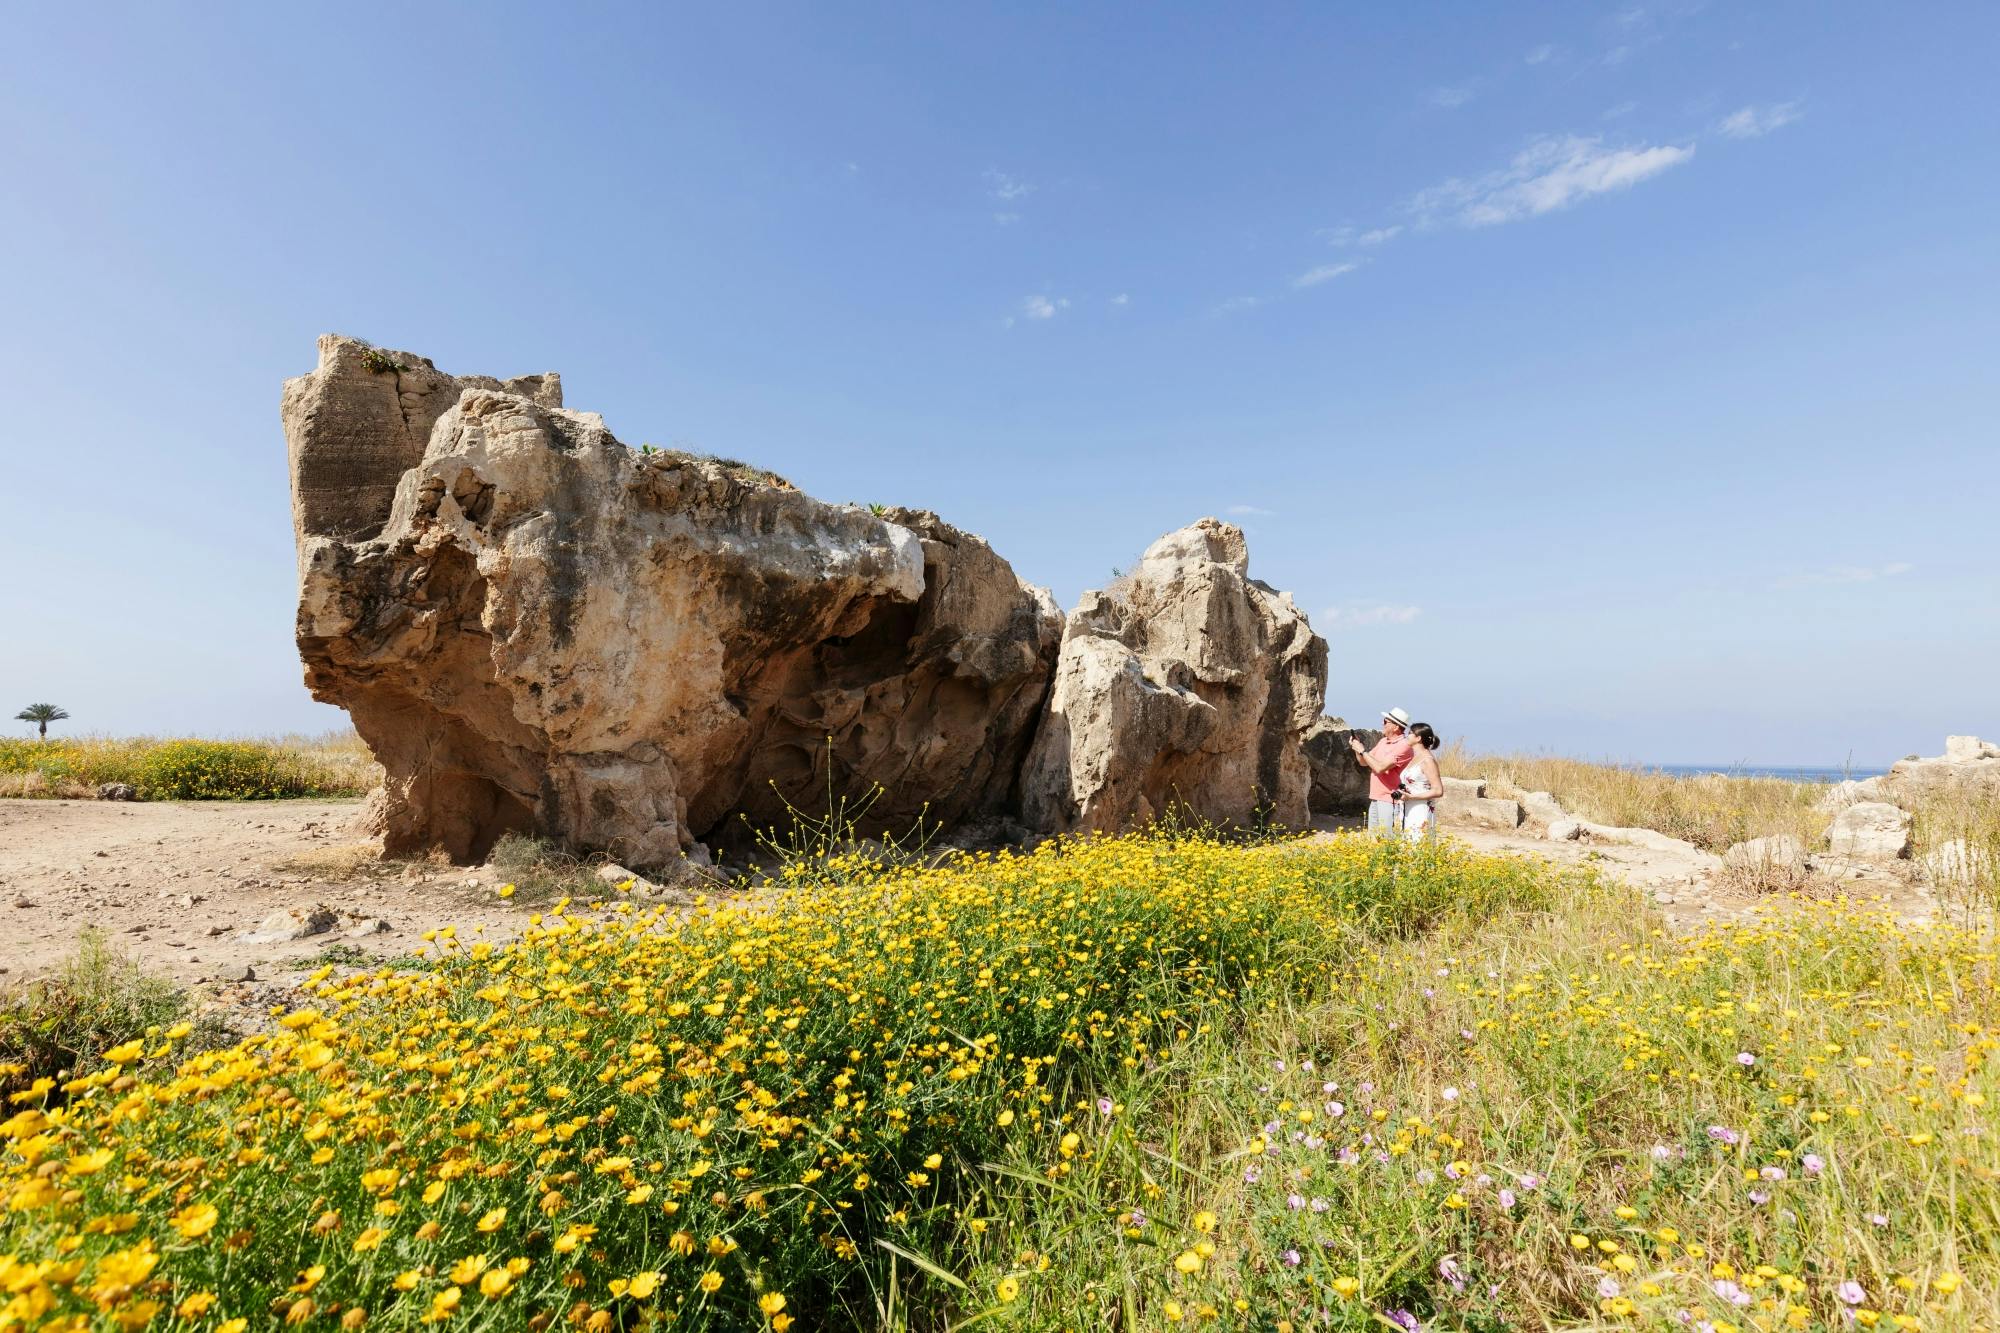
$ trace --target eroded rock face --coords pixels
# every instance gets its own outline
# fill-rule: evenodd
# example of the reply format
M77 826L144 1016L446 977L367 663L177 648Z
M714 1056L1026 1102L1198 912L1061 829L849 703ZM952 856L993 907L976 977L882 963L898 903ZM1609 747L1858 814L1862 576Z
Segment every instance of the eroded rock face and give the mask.
M388 773L371 814L391 853L441 847L459 861L480 858L505 831L530 831L648 868L673 867L702 840L783 815L783 803L823 808L826 793L883 788L863 828L895 827L925 808L940 822L1006 813L1054 663L1061 621L1047 593L1023 584L986 544L921 511L876 514L814 500L767 473L678 454L639 455L617 441L597 415L564 410L554 375L502 381L443 375L423 359L328 336L315 373L287 383L284 401L301 572L298 642L314 697L346 708Z
M1320 718L1308 730L1303 741L1311 776L1309 807L1313 814L1360 815L1367 811L1369 770L1357 762L1349 746L1350 739L1359 740L1366 750L1381 740L1380 729L1349 728L1338 718Z
M1305 828L1312 775L1302 742L1320 713L1326 683L1327 649L1288 596L1250 578L1242 530L1210 518L1161 537L1120 587L1086 593L1067 621L1048 708L1021 777L1023 809L1030 826L1051 831L1108 831L1146 822L1177 808L1208 821L1238 826L1264 821Z

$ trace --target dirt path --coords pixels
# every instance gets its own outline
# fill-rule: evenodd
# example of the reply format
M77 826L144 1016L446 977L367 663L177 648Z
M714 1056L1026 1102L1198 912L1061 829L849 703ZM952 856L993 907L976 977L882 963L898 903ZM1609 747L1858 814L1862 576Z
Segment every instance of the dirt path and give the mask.
M74 950L80 930L93 925L143 966L231 1007L253 1009L279 1000L331 944L374 956L409 953L426 929L455 924L461 936L511 937L534 909L498 899L492 872L379 861L351 829L360 802L137 803L0 799L0 985L46 971ZM285 943L246 940L272 913L307 913L319 905L331 910L336 922L325 931ZM349 935L378 920L388 929Z

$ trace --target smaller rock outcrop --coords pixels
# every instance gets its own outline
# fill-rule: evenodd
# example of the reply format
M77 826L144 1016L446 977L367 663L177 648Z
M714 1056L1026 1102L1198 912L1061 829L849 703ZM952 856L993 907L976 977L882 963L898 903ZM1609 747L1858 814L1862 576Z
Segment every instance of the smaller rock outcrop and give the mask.
M1047 709L1022 772L1022 808L1029 825L1056 832L1119 830L1178 811L1225 826L1308 826L1312 775L1303 740L1321 711L1327 671L1327 648L1288 596L1250 577L1242 529L1207 517L1154 542L1131 574L1108 590L1086 592L1066 623Z
M1485 796L1470 796L1448 793L1438 806L1439 818L1445 822L1475 827L1511 831L1517 829L1523 823L1523 808L1518 800Z
M1775 870L1791 871L1805 868L1807 861L1806 848L1800 839L1787 833L1754 838L1731 846L1723 853L1723 865L1732 869L1759 874Z
M1521 794L1520 799L1526 821L1544 828L1571 817L1552 794L1544 791L1534 791Z
M1379 741L1382 734L1377 728L1349 728L1340 718L1322 717L1309 728L1304 739L1304 748L1311 775L1311 785L1308 800L1311 813L1347 816L1364 814L1367 806L1369 770L1355 759L1348 742L1358 740L1366 750Z
M1829 851L1837 855L1866 860L1894 860L1906 856L1910 850L1912 817L1908 812L1885 802L1862 802L1848 807L1835 817L1827 835Z

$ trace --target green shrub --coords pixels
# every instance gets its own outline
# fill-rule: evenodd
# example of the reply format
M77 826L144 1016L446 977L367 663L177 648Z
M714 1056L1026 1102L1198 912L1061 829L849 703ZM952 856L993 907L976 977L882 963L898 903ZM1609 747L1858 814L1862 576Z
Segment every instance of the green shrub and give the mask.
M36 1080L86 1075L103 1066L102 1052L124 1042L152 1035L189 1016L190 998L169 981L144 973L134 961L112 949L100 932L88 928L80 935L77 953L53 975L0 996L0 1092L10 1095L33 1085ZM219 1019L207 1017L193 1023L200 1040L180 1054L217 1045L232 1035Z

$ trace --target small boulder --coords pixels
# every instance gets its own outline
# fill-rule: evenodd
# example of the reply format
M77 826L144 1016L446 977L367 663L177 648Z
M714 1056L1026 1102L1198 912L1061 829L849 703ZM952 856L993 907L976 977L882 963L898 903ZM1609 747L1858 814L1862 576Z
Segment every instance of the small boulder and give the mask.
M596 869L595 878L613 889L629 884L632 892L644 893L655 890L658 886L643 876L617 863L606 863Z
M244 943L282 943L303 939L330 931L338 922L338 915L323 904L304 909L280 909L268 915L251 931L239 936Z
M137 789L131 784L116 782L108 782L99 785L96 792L98 800L115 801L133 801L138 799Z
M1541 791L1524 793L1519 799L1526 817L1531 822L1544 825L1550 825L1572 818L1550 793Z
M1552 820L1547 827L1546 835L1549 840L1560 841L1574 841L1581 835L1584 826L1581 821L1571 818Z
M1975 736L1955 736L1946 737L1944 760L1954 763L1971 763L2000 758L2000 746Z
M1835 854L1870 860L1892 860L1906 856L1910 848L1911 814L1885 802L1863 801L1848 807L1836 816L1828 834L1828 849Z
M1522 808L1518 800L1449 794L1439 807L1439 817L1446 822L1510 831L1518 828L1522 822Z
M1468 778L1444 777L1445 793L1448 798L1464 800L1487 798L1487 780L1480 778Z
M364 938L378 934L391 932L394 928L388 920L379 917L363 920L344 932L348 938Z
M1732 845L1723 855L1723 863L1728 868L1755 872L1776 869L1792 870L1803 866L1806 860L1806 850L1800 839L1787 833L1752 839Z
M1831 785L1815 805L1822 812L1836 813L1860 802L1881 800L1884 793L1882 781L1879 777L1859 780L1849 779Z

